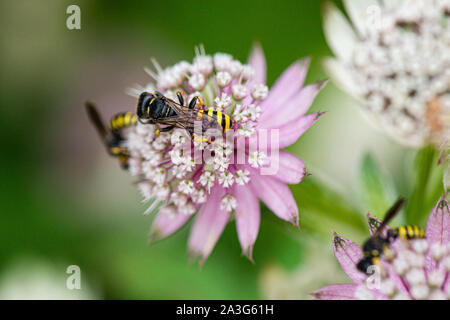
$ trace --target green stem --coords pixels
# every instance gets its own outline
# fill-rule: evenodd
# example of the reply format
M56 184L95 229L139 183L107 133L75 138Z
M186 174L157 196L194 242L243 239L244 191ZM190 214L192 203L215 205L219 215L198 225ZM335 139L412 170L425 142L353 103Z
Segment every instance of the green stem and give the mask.
M312 176L308 177L300 184L291 186L292 191L301 211L305 210L310 214L314 213L320 216L306 220L319 221L321 216L346 225L357 230L362 231L367 230L367 226L364 217L364 213L359 212L345 201L342 196L335 191L330 189ZM300 216L300 220L302 220L302 216Z
M409 197L406 209L406 220L408 224L419 224L423 215L427 214L426 209L427 189L432 171L436 167L437 155L436 149L430 146L427 146L418 151L416 156L414 165L415 177L415 187L410 197Z

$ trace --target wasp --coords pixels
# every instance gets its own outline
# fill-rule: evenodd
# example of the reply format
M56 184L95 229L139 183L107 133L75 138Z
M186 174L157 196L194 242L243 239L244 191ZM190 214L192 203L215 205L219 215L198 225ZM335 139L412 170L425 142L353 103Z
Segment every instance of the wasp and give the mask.
M109 124L109 128L106 128L99 113L93 104L87 102L85 106L89 118L92 123L93 124L106 147L109 154L118 158L120 164L123 169L128 169L128 162L130 155L126 147L122 146L125 140L123 136L123 130L128 127L135 125L137 121L137 116L129 112L119 113L113 116Z
M185 105L185 100L182 92L178 90L177 95L178 103L170 99L159 92L152 93L144 92L140 95L137 106L137 114L139 121L146 124L165 125L160 131L158 128L157 132L166 132L176 128L180 128L185 129L192 138L194 137L195 122L201 124L201 132L202 136L208 129L216 129L225 134L233 125L233 120L227 114L217 111L211 109L207 110L204 109L204 104L201 98L197 96L193 97L187 105ZM209 141L205 139L194 138L198 141ZM196 130L195 133L201 133Z
M381 234L384 228L396 215L400 210L406 201L404 198L399 198L396 202L387 212L383 221L378 226L373 235L364 243L362 248L363 254L363 258L357 263L357 269L367 274L371 265L377 265L382 255L389 257L393 255L389 248L390 244L399 237L404 240L421 238L425 238L425 230L417 226L403 226L393 229L388 230L385 235Z

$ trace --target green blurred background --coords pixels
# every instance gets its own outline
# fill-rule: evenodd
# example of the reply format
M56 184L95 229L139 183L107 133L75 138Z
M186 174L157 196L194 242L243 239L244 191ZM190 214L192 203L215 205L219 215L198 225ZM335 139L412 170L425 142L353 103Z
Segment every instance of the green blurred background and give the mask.
M125 94L125 89L136 83L145 84L150 80L143 70L153 56L164 66L183 60L192 60L195 45L204 44L207 53L227 52L245 62L254 42L260 42L267 58L269 86L286 67L299 58L311 55L312 61L307 83L327 78L321 67L321 58L331 54L324 39L321 24L321 1L274 1L125 1L7 0L0 3L0 33L2 48L0 55L1 84L0 89L0 139L2 151L0 159L0 298L189 299L227 299L306 298L308 292L327 284L347 281L332 256L331 231L335 230L356 241L363 241L365 234L364 215L369 209L380 215L396 194L409 192L411 178L407 172L413 165L413 152L400 148L366 125L351 100L330 83L316 100L311 110L329 112L290 149L304 160L312 176L292 189L300 207L300 230L277 219L264 207L260 233L254 251L255 265L241 255L234 224L230 223L202 269L188 261L186 247L189 225L168 239L150 246L146 241L151 218L143 216L144 207L130 177L104 151L84 112L83 104L87 99L96 102L107 118L118 111L134 110L135 100ZM365 184L388 185L385 204L368 200L361 182L361 167L366 177ZM80 266L82 274L82 290L65 290L66 267L73 264ZM66 9L72 3L81 7L81 30L68 30ZM383 170L386 179L382 182L370 175Z

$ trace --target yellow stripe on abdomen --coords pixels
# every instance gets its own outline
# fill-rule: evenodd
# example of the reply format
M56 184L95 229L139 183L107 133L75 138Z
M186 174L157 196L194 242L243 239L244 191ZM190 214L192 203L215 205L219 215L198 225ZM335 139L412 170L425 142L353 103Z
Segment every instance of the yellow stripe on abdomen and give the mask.
M197 114L196 120L199 121L202 119L203 114L204 110L199 110Z
M425 230L421 228L420 227L419 237L424 238L425 236Z
M420 236L420 231L418 226L413 226L414 236L416 238Z
M222 120L223 114L221 112L217 111L215 112L216 114L216 120L219 126L223 127L222 124Z
M403 239L407 239L407 232L405 227L402 226L398 228L399 236Z
M211 122L214 112L214 110L210 109L207 114L208 114L208 122Z
M225 114L224 113L225 120L224 133L225 133L230 129L231 125L231 120L229 116Z
M131 113L126 113L125 116L124 122L126 126L130 125Z
M413 238L414 236L414 231L412 227L408 225L406 228L407 228L407 230L408 238Z

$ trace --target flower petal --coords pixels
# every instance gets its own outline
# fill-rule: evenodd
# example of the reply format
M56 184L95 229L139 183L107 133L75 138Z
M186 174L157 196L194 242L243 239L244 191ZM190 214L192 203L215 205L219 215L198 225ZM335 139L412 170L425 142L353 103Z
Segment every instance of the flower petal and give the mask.
M279 148L284 148L296 142L301 135L309 128L314 124L316 120L322 116L324 112L318 113L312 113L289 122L279 129Z
M365 274L358 270L356 266L359 261L363 256L361 247L354 243L344 238L340 237L337 233L333 232L333 241L334 251L335 255L341 266L343 270L351 280L358 284L364 282L367 278Z
M276 174L274 177L286 184L296 184L300 183L307 174L304 162L296 156L284 150L280 150L278 157L275 157L274 161L279 163L273 163L270 165L274 166L278 165L278 169Z
M426 237L430 245L434 243L438 243L442 245L447 245L450 241L450 210L449 203L446 198L444 193L443 194L432 211L429 217L427 224L426 233Z
M238 237L243 251L243 254L253 262L253 258L252 256L254 243L255 243L258 233L260 224L260 210L259 201L257 197L248 186L241 186L235 185L234 187L233 194L237 201L237 206L235 210L236 225Z
M171 235L181 228L189 219L192 216L185 214L177 212L173 216L163 212L159 212L155 217L152 223L149 234L149 242L152 243L167 237Z
M358 39L354 31L348 22L345 17L335 5L331 3L326 3L324 6L324 31L327 42L332 50L337 56L345 61L350 61L353 53L353 50Z
M229 219L230 213L220 209L220 202L225 192L223 188L215 185L212 189L208 200L202 207L197 215L189 236L188 245L190 251L193 256L201 256L200 263L203 263L209 255L214 247L218 239L222 233Z
M248 63L253 68L255 72L251 80L251 84L255 84L260 83L265 84L266 82L266 62L265 58L264 53L260 44L256 43L253 47L252 51L249 58Z
M267 150L284 148L292 144L310 127L314 124L316 120L326 113L324 111L319 113L314 113L306 115L290 121L281 127L279 128L258 128L255 134L248 139L248 145L254 146L265 151Z
M254 192L267 206L272 212L280 218L290 222L296 226L298 226L299 221L298 214L298 207L288 186L276 179L269 176L261 176L257 171L252 168L249 168L251 172L251 178L250 183Z
M355 293L357 288L357 284L337 284L333 285L330 285L317 290L311 293L315 300L356 300Z
M379 2L376 0L344 0L344 4L345 8L357 30L361 36L366 35L367 31L368 23L371 22L371 17L374 13L370 11L372 11L370 7L377 8L379 10Z
M381 0L382 5L388 8L396 8L400 6L404 0Z
M305 58L305 59L294 62L291 66L287 68L272 87L267 98L261 103L262 112L260 120L264 117L270 118L274 114L284 105L301 89L306 77L310 60L309 58Z
M369 231L370 235L373 235L375 233L379 226L382 222L383 221L367 213L366 217L367 217ZM392 229L390 226L386 225L383 230L381 234L385 236L387 231Z
M266 113L262 115L258 123L258 128L277 128L281 127L287 123L304 115L310 107L319 91L326 85L327 81L321 81L316 83L309 85L303 88L290 100L284 105L280 106L280 107L274 115L270 117Z
M361 99L358 94L360 90L359 90L357 85L354 81L348 69L344 66L343 62L335 58L325 58L322 63L324 68L326 72L330 77L335 85L342 90L347 93L354 98L358 100L362 100Z

